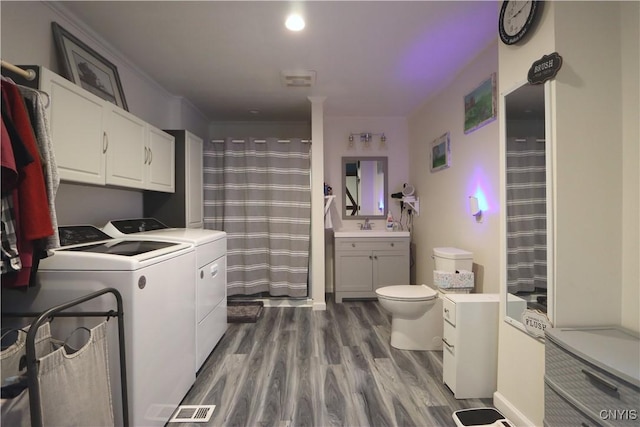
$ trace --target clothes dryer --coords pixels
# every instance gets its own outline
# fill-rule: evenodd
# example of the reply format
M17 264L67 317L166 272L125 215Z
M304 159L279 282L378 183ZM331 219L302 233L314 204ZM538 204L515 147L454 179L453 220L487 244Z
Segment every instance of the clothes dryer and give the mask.
M196 316L195 320L196 336L196 356L195 369L198 371L228 328L227 317L227 274L227 234L223 231L188 228L170 228L154 218L140 218L138 219L126 219L109 221L103 228L104 232L113 237L134 236L138 238L181 242L185 242L195 245L196 261L194 277Z
M59 227L62 247L53 251L53 255L41 261L37 275L38 285L25 291L2 290L2 310L39 312L107 287L115 288L121 293L123 301L126 363L129 401L129 419L132 426L164 426L195 381L195 336L193 321L195 314L192 270L196 257L193 245L184 242L152 241L131 237L113 239L96 228L89 226ZM116 425L122 425L122 412L120 386L117 329L117 322L108 322L109 367ZM56 319L52 324L52 331L58 336L67 336L80 326L93 327L104 319L79 317ZM98 298L82 305L77 311L107 311L115 306L106 298Z

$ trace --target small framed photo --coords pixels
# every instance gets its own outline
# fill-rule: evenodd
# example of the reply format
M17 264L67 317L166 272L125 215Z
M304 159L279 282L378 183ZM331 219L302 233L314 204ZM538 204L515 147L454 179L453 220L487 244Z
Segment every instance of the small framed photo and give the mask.
M434 172L450 167L451 157L451 153L449 131L436 139L431 143L431 172Z
M81 41L55 22L51 22L54 39L59 56L59 61L63 72L63 76L79 86L101 98L110 102L128 111L124 94L116 66Z
M467 134L495 120L497 116L496 101L496 75L494 72L489 78L484 81L476 88L468 94L464 96L464 133Z

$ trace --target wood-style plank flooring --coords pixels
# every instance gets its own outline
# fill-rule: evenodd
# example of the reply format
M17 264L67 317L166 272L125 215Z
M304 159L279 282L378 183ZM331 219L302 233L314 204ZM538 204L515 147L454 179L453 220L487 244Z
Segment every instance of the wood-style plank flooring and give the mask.
M257 323L232 324L199 372L196 382L183 401L185 405L217 405L209 423L168 423L170 427L185 426L456 426L450 414L457 409L492 406L491 399L456 400L450 390L442 384L442 352L401 351L390 346L390 316L382 310L377 301L346 301L341 304L335 304L331 295L327 295L327 311L314 311L310 308L266 308Z

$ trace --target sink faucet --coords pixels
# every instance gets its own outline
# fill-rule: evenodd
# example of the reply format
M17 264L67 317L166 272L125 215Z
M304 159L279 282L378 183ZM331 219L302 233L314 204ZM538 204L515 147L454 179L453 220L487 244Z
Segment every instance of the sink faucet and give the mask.
M365 222L362 224L361 225L361 230L370 230L372 229L372 225L370 222L369 218L365 218Z

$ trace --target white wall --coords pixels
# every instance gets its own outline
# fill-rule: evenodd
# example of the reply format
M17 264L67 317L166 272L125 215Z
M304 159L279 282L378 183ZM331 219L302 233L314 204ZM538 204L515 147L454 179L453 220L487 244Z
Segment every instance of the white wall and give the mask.
M212 138L237 137L237 138L252 137L260 138L271 137L286 139L287 138L294 138L311 139L311 122L275 122L257 121L253 122L241 121L234 122L212 122L209 126L209 136Z
M479 54L455 79L453 83L424 105L411 114L409 121L410 146L409 151L410 178L420 199L420 215L415 218L413 238L416 248L416 283L433 284L432 274L434 266L431 256L434 247L451 246L470 251L474 254L474 271L476 275L476 292L499 292L498 248L499 212L498 124L496 120L468 134L464 134L464 97L498 70L497 40ZM450 132L451 150L451 167L435 172L430 171L431 142L446 132ZM479 190L484 194L488 205L480 224L469 213L468 198Z
M142 71L131 61L123 56L66 10L61 2L4 2L0 3L1 58L13 64L33 64L43 66L55 72L60 72L50 22L56 22L113 63L118 69L129 111L158 128L180 128L187 129L204 138L208 136L208 120L198 110L178 96L168 93ZM59 225L82 224L103 225L107 214L122 218L142 215L142 191L136 191L112 188L77 185L62 183L56 201Z
M623 255L622 266L622 298L621 324L629 329L640 331L640 219L640 120L640 78L640 32L638 23L640 22L640 2L624 2L621 6L621 30L622 82L623 87L622 96L622 136L623 140L622 155L623 160L622 167L623 176L622 195L623 204L622 209L622 225L623 229L622 246Z
M555 281L553 322L558 326L620 324L638 332L638 289L639 196L638 167L638 25L640 21L638 3L612 2L545 2L543 14L531 38L515 46L499 45L500 90L505 91L524 80L531 63L556 50L563 58L563 65L556 78L552 102L551 142L554 147L554 171L553 189L555 201ZM494 397L495 406L521 425L541 425L544 417L544 344L506 323L500 321L498 390ZM501 276L501 290L507 286Z

